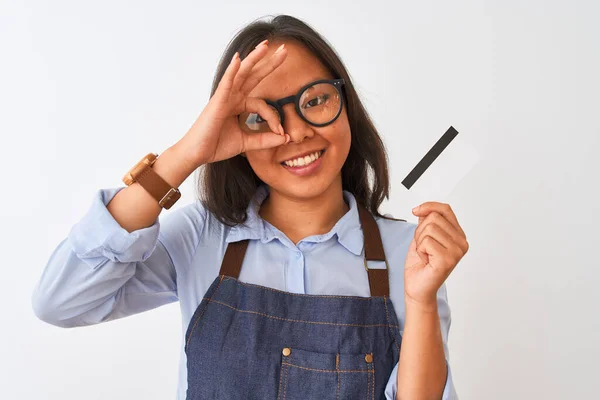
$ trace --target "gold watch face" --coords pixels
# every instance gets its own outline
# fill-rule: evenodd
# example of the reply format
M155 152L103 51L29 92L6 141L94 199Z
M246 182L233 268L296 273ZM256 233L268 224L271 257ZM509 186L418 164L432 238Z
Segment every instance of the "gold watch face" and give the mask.
M134 179L129 172L122 178L122 181L128 186L130 186L133 182L134 184Z
M144 158L137 162L135 166L131 169L127 173L122 179L124 183L128 186L135 182L140 173L145 169L153 165L156 160L158 156L156 153L148 153Z

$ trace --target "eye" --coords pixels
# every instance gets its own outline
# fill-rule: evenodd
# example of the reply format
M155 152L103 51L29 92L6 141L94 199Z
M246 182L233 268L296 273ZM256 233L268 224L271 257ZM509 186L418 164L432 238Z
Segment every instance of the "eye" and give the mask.
M238 120L239 122L240 128L247 132L260 132L264 130L266 126L266 122L259 114L255 113L243 113L238 116Z
M329 95L328 94L325 94L318 96L306 102L304 108L310 108L315 107L324 103L329 99Z
M247 124L257 124L261 123L266 122L259 114L255 113L249 113L246 118L245 121Z
M255 113L249 113L245 119L244 123L249 129L254 131L259 130L261 129L261 125L266 122L259 114Z

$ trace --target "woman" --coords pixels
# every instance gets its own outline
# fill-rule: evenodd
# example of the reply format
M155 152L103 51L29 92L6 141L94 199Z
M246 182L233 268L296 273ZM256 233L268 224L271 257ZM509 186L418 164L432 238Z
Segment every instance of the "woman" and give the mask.
M201 200L175 210L158 223L162 205L139 181L124 187L100 190L89 212L72 230L51 256L33 297L34 309L40 319L62 327L83 326L121 318L179 300L184 322L178 399L381 399L456 399L446 355L450 316L444 281L468 249L466 238L450 206L430 201L413 212L419 217L418 225L380 215L378 208L389 192L386 154L382 142L362 105L343 64L325 40L303 22L288 16L278 16L269 22L257 21L240 31L225 52L215 78L210 101L185 136L161 154L150 168L174 189L202 165Z

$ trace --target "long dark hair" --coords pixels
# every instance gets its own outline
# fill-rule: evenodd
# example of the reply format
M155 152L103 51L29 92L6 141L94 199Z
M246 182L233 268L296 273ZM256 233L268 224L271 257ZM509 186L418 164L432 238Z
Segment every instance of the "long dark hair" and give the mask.
M220 61L212 86L211 97L214 93L233 55L237 52L243 60L259 43L266 39L270 42L293 40L302 44L311 51L332 74L336 78L343 78L345 82L342 90L347 108L347 114L351 131L351 145L348 156L342 168L342 188L352 193L358 202L367 208L374 215L382 217L378 209L383 200L389 197L388 161L384 144L357 94L347 71L339 56L323 37L303 21L287 15L277 15L270 21L256 20L241 30L230 42ZM198 195L202 203L221 223L231 226L245 222L247 217L246 211L250 201L259 185L263 184L262 180L255 174L246 158L239 155L229 159L202 166L197 184Z

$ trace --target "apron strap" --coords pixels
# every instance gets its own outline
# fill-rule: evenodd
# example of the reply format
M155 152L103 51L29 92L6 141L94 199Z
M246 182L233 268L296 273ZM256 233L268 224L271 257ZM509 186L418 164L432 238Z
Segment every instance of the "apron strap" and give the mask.
M385 255L380 232L377 224L371 213L363 206L357 203L359 215L363 231L364 239L364 243L365 269L367 270L370 287L371 296L384 296L389 297L389 286L388 271L389 267ZM366 261L381 261L385 262L385 269L369 269Z
M248 246L249 240L243 240L236 242L232 242L228 244L221 266L219 275L224 275L232 277L238 279L244 257Z
M371 296L384 296L389 297L389 286L388 271L389 267L385 255L379 229L375 220L370 212L363 206L357 203L360 221L363 230L364 242L364 264L368 274ZM243 241L233 242L228 244L222 263L219 274L229 276L237 279L239 275L246 250L248 246L249 240L241 240ZM385 262L386 269L369 269L366 261L381 261Z

